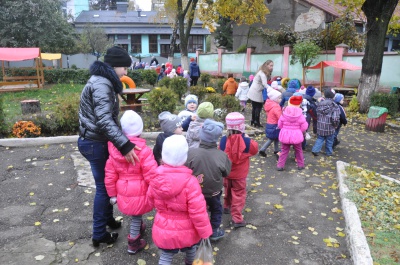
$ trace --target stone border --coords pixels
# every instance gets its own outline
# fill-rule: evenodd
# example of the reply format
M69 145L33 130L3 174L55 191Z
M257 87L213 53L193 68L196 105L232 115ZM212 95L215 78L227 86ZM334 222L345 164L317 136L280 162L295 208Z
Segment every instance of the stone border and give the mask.
M373 265L373 261L370 252L369 246L366 238L361 226L361 222L358 213L356 205L353 202L346 198L346 194L349 190L345 182L345 177L347 176L345 172L345 167L350 165L349 164L341 161L336 161L337 171L337 177L339 184L339 191L341 199L342 205L342 209L346 224L346 237L349 249L354 265Z
M345 183L345 179L347 176L345 171L345 167L351 165L342 161L337 161L337 177L339 184L339 191L342 203L342 208L343 214L345 218L346 223L346 227L347 241L349 246L349 250L351 254L354 264L359 265L372 265L373 261L370 252L369 246L364 233L361 226L361 223L356 206L353 202L346 198L346 194L349 190ZM400 181L396 179L391 178L384 175L379 176L385 179L394 182L400 185Z

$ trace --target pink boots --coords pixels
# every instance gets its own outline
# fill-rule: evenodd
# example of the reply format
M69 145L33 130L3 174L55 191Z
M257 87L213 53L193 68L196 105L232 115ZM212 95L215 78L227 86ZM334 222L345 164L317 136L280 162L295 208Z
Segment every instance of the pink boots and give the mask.
M129 254L135 254L141 250L145 248L146 244L147 244L145 240L140 238L140 234L135 238L131 238L129 234L128 237L128 250L127 250Z

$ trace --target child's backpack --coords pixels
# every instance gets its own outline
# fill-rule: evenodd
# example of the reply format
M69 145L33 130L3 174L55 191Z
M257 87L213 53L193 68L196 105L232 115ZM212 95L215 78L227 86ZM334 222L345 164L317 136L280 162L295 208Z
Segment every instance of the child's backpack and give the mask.
M317 118L317 106L315 101L313 100L308 100L308 106L307 115L308 113L311 117L311 118L316 120Z

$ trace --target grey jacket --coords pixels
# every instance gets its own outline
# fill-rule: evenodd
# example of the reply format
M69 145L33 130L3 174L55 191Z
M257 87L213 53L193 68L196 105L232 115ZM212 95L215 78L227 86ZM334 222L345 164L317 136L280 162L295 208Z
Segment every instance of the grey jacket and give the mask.
M226 153L218 149L216 143L201 142L199 148L195 148L189 149L187 160L185 165L189 168L193 170L193 175L196 176L202 189L203 195L208 198L216 195L220 193L222 189L223 185L223 178L230 174L232 164L228 157Z
M268 82L268 78L262 70L258 71L254 78L251 86L247 94L247 97L251 100L257 102L263 103L264 102L262 94L263 89L269 87Z
M122 89L122 85L114 71L111 67L97 60L90 68L90 72L92 75L83 89L80 100L79 119L80 126L79 131L79 135L84 138L91 140L103 142L111 141L116 146L120 152L124 155L133 149L135 145L125 136L119 126L118 120L119 108L119 103L117 95Z

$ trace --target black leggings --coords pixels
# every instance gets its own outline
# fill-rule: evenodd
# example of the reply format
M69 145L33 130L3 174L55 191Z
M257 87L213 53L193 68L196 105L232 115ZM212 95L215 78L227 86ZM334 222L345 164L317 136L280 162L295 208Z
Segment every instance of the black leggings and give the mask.
M260 115L263 105L263 103L259 102L251 101L252 105L252 116L251 120L252 124L257 125L261 125L260 120Z

